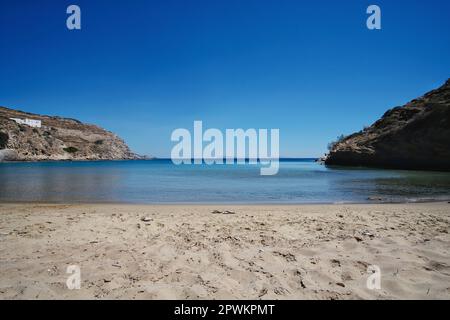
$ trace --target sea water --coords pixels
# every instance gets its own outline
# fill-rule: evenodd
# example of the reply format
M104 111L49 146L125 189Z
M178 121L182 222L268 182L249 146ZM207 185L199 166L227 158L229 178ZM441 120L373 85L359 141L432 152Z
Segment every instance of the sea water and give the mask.
M165 160L127 161L5 163L0 163L0 202L37 202L80 203L84 202L165 203L294 203L348 203L371 202L376 197L388 202L439 200L450 200L450 173L334 167L327 167L316 162L312 159L281 159L279 173L273 176L261 176L259 165L174 165L170 159Z

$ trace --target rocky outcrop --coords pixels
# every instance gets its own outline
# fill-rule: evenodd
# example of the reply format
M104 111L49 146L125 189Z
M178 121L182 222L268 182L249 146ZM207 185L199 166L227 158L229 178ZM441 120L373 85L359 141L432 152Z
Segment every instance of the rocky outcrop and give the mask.
M3 107L0 107L0 161L9 161L13 160L24 161L57 160L116 160L137 159L141 157L131 152L122 139L113 133L94 125L84 124L77 120L73 119L32 114ZM32 127L26 124L20 124L10 118L41 120L41 127Z
M0 149L0 162L5 161L13 161L17 160L18 156L16 151L9 149Z
M334 144L324 163L330 165L360 166L405 169L437 170L450 171L450 78L443 86L426 94L422 97L414 100L403 106L394 108L388 111L377 121L371 126L360 132L351 135Z

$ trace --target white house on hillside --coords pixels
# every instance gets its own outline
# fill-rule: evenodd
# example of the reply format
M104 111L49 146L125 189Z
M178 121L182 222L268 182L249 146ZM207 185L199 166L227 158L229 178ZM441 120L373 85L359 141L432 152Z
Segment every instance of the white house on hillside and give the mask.
M19 124L24 124L29 126L32 127L40 128L41 126L41 120L27 119L13 118L9 118Z

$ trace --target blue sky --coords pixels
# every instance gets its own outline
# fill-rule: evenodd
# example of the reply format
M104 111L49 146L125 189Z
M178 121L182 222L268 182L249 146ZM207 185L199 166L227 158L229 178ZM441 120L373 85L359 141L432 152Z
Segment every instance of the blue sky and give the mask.
M140 1L60 0L21 1L1 0L0 8L0 105L42 114L66 116L97 124L120 135L138 153L168 157L173 145L169 137L174 128L192 128L193 120L203 120L205 128L280 128L280 154L285 157L319 156L326 151L327 143L340 134L348 134L374 122L389 108L400 105L442 84L450 75L450 0L412 1L332 1L228 0ZM69 31L66 27L66 7L71 4L80 5L82 13L82 31ZM366 8L371 4L380 5L382 12L382 30L371 31L366 28Z

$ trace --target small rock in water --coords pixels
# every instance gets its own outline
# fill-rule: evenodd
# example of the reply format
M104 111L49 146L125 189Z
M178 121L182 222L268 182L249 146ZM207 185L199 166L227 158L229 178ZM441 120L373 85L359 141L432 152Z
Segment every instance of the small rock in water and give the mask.
M380 197L368 197L367 199L371 201L381 201L384 199Z

